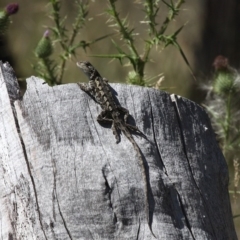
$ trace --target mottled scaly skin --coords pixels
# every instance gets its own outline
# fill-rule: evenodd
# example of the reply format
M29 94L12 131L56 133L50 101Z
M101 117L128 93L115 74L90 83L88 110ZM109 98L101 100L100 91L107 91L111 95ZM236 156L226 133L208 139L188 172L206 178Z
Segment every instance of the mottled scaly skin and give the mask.
M137 154L141 168L144 180L145 196L145 208L147 220L150 230L154 237L156 237L152 231L149 218L149 213L148 188L146 171L144 165L144 161L140 150L137 144L131 134L129 130L140 132L137 127L131 125L127 123L127 119L129 115L129 111L121 106L116 104L109 86L107 79L101 77L101 76L95 68L88 62L84 61L82 62L78 62L77 65L89 78L89 84L78 83L78 84L82 90L91 94L96 100L100 104L102 111L97 118L97 121L102 122L102 121L106 122L107 121L112 123L112 127L111 127L117 143L121 142L120 141L120 137L119 133L121 130L124 134L132 144ZM124 115L123 119L119 116L123 114Z

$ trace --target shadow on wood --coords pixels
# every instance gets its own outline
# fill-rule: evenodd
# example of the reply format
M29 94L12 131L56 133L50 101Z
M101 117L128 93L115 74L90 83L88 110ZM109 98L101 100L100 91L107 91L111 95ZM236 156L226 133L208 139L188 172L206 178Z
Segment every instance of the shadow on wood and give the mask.
M137 156L130 142L122 135L121 142L117 145L111 130L98 124L96 120L101 108L86 93L82 92L76 83L50 87L40 79L33 77L27 79L27 91L20 100L18 85L12 69L8 64L0 64L0 110L1 121L0 130L0 205L1 239L155 239L148 228L144 208L144 185ZM189 100L154 89L118 84L111 84L118 94L118 99L122 106L128 108L139 129L146 135L147 139L133 135L143 154L151 193L149 205L152 213L152 230L158 239L237 239L232 220L228 191L228 175L227 166L215 139L208 117L202 108Z

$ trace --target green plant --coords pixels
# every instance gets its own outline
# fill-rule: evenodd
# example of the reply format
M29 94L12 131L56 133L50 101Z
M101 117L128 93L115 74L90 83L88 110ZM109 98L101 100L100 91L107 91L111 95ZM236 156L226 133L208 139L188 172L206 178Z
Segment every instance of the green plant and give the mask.
M7 5L5 9L0 11L0 36L4 34L6 31L10 23L11 23L10 16L18 12L19 8L19 5L16 3L11 3Z
M121 65L126 58L129 61L133 69L127 76L127 82L133 84L144 86L150 86L149 82L156 77L147 78L145 72L145 66L150 60L150 54L153 48L163 44L163 49L170 45L172 45L177 48L191 71L191 69L187 59L183 51L177 41L177 37L183 28L183 25L172 34L166 34L169 24L175 19L179 12L184 0L179 0L175 2L171 0L168 2L161 0L161 1L169 9L168 14L160 27L158 26L157 19L160 5L159 0L146 0L141 3L144 11L146 15L144 20L140 23L147 25L148 38L144 42L144 51L137 50L136 43L134 36L136 34L134 29L129 27L128 20L127 18L121 18L116 6L117 0L108 0L108 8L107 13L109 17L108 23L120 34L122 40L127 48L127 50L120 46L113 40L111 40L118 52L117 54L103 55L93 55L93 56L110 58L119 60ZM81 48L85 49L91 44L108 36L108 35L101 37L90 42L82 41L75 42L77 34L84 25L88 11L88 3L83 3L83 1L75 0L76 8L78 9L75 21L72 26L71 32L67 31L65 24L65 17L61 21L60 13L61 5L59 0L50 0L50 4L52 9L50 16L53 20L55 26L49 28L53 34L52 41L46 32L40 41L35 51L35 54L39 60L37 64L34 68L37 72L39 76L46 80L49 85L61 84L65 69L66 63L70 58L76 54L76 49ZM59 54L60 60L60 64L50 58L56 46L57 43L61 49ZM46 50L47 54L43 54L45 44L47 46Z
M148 82L155 77L147 79L145 75L145 66L149 61L151 51L153 48L162 44L164 48L170 45L175 46L179 51L191 71L190 66L184 53L177 41L177 37L183 28L182 26L172 34L166 34L169 24L173 21L178 14L181 6L184 2L184 0L179 0L174 3L173 0L170 0L169 3L163 0L161 2L167 6L169 10L167 16L165 20L159 28L158 24L156 20L158 16L159 7L159 0L146 0L141 2L144 11L146 15L145 19L140 23L147 25L148 38L144 41L145 46L143 51L141 52L137 49L135 40L134 35L135 37L136 33L134 29L129 27L128 18L121 18L119 12L117 11L116 4L117 0L108 0L109 6L107 12L110 18L109 18L108 22L120 35L121 39L127 47L127 50L120 46L113 40L112 41L118 53L109 55L94 55L94 56L114 59L118 59L122 65L124 59L128 60L132 66L133 70L129 72L127 79L127 83L135 84L143 86L149 85Z
M61 5L60 0L50 0L50 4L51 8L50 17L54 23L54 27L49 27L49 30L51 30L52 36L52 40L49 35L49 31L45 32L43 36L39 42L35 50L35 54L38 59L37 65L33 66L39 76L43 78L51 86L55 85L62 84L66 63L71 57L76 55L76 50L79 48L83 48L84 50L92 44L107 37L108 35L100 37L90 42L76 40L79 30L84 27L85 21L88 14L88 1L75 0L77 12L75 20L72 24L72 29L68 30L65 24L66 17L62 19L60 15ZM49 58L54 51L57 44L61 50L58 53L59 61L54 60Z
M237 194L237 190L239 185L239 170L240 157L239 159L240 151L240 109L239 105L240 99L240 73L229 65L228 59L223 56L219 56L215 58L214 64L215 72L211 84L208 88L208 93L207 98L205 102L205 106L210 115L211 121L216 132L224 155L230 168L234 168L233 186L234 184L234 193Z

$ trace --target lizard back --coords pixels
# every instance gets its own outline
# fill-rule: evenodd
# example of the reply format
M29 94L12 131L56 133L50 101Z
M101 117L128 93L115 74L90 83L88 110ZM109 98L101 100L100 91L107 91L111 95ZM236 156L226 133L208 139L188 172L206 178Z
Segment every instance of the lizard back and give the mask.
M100 105L103 110L113 111L113 110L117 109L117 106L113 97L110 87L106 78L102 78L100 74L98 72L92 65L92 64L86 61L82 61L77 63L77 64L88 77L90 81L89 82L89 89L88 89L92 94Z

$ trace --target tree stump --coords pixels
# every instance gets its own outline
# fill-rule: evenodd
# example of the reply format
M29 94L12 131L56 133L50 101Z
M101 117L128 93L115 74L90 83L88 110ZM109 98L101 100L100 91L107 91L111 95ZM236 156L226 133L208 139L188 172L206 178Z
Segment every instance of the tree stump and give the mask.
M99 105L75 84L69 84L50 87L37 77L27 78L27 89L23 97L20 97L18 84L13 71L8 64L0 64L0 114L1 118L0 133L0 229L1 239L15 240L46 239L155 239L149 230L146 219L144 197L144 183L136 153L131 144L124 135L121 135L121 142L117 145L109 125L100 125L96 119L101 110ZM120 84L111 84L121 105L129 109L131 116L130 123L135 123L147 138L132 134L142 152L150 188L149 203L152 214L152 230L158 239L237 239L233 223L228 192L228 172L226 163L217 143L207 115L200 106L184 98L153 89Z

